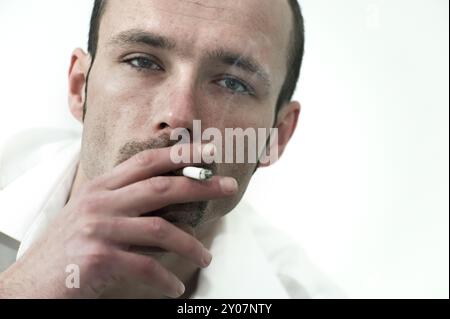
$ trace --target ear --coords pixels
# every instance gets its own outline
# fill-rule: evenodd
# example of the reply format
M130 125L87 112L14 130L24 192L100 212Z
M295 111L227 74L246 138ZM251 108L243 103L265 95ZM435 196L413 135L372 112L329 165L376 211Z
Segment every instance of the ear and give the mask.
M86 83L87 75L90 65L90 56L80 49L76 49L72 54L71 59L68 77L69 81L69 91L68 97L69 107L70 111L75 118L81 123L83 123L83 108L85 100L85 87Z
M296 101L292 101L280 109L275 126L278 130L278 140L274 139L273 143L277 143L276 146L278 147L278 157L279 159L282 155L297 126L299 118L301 111L301 107L300 103ZM259 167L265 167L269 166L274 163L273 162L261 163L260 162ZM272 149L275 145L271 144L270 146L270 154L272 153Z

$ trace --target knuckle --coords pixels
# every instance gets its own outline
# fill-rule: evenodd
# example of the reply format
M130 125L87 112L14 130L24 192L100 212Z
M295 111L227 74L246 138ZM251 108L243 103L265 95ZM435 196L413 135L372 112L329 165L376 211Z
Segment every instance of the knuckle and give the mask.
M154 217L156 218L152 218L150 224L150 231L153 235L154 237L159 239L165 237L167 232L167 228L165 220L159 217Z
M143 268L141 268L143 273L147 274L147 276L153 276L158 270L158 266L155 260L151 258L145 258L141 266Z
M141 276L145 277L148 281L152 281L157 277L160 275L158 274L159 270L158 263L151 257L146 257L141 259L137 262L132 264L133 270L133 271L140 275Z
M80 232L83 236L88 238L92 238L99 235L100 232L102 231L103 227L102 223L98 221L88 221L82 226Z
M154 152L147 150L139 153L135 156L135 160L138 165L143 166L147 166L154 162Z
M96 193L95 195L88 195L82 196L82 198L80 201L79 206L82 212L90 214L96 213L100 211L105 205L106 203L106 199L104 195L100 193Z
M161 176L157 176L159 177L155 177L148 179L148 182L152 191L158 193L164 193L168 191L171 185L171 179L167 177Z
M105 245L98 243L94 243L96 244L91 244L86 253L85 259L85 263L86 267L90 269L94 269L100 271L104 271L112 264L111 260L112 256L110 249Z

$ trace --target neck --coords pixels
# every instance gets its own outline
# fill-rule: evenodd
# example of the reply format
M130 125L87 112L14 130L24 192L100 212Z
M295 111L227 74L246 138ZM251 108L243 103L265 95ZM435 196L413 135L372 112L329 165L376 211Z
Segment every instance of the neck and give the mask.
M195 292L198 280L199 268L190 262L173 253L168 253L153 256L151 257L156 259L167 269L175 274L185 285L186 291L182 298L189 298ZM135 298L158 299L164 298L164 296L150 287L134 282L122 282L117 285L108 289L102 296L104 298ZM221 223L220 219L203 224L196 228L194 236L209 250L211 245ZM81 187L89 180L83 171L81 162L78 167L70 193L69 200L79 192Z

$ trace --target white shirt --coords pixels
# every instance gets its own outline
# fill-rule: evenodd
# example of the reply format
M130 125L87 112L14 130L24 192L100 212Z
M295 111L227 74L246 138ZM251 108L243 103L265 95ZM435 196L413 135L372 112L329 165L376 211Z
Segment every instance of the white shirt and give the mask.
M312 264L298 245L268 223L242 201L235 209L223 218L223 222L212 244L210 251L214 257L210 267L201 270L197 288L192 297L193 298L342 298L342 292L330 283ZM51 221L62 209L67 201L77 169L81 144L79 134L50 129L35 129L20 134L9 140L0 151L0 272L15 261L13 257L19 258L39 235L45 231Z

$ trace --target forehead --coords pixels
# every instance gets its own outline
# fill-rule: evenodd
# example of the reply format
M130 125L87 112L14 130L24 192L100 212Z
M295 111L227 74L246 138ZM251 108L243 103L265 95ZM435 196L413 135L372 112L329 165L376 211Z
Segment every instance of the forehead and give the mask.
M285 69L291 27L292 23L291 12L287 0L142 0L108 0L107 7L101 22L99 38L99 48L116 34L132 29L138 28L160 34L175 40L180 51L183 55L195 56L206 50L213 50L218 46L225 47L255 56L261 64L266 66L269 73L273 73L277 69Z

